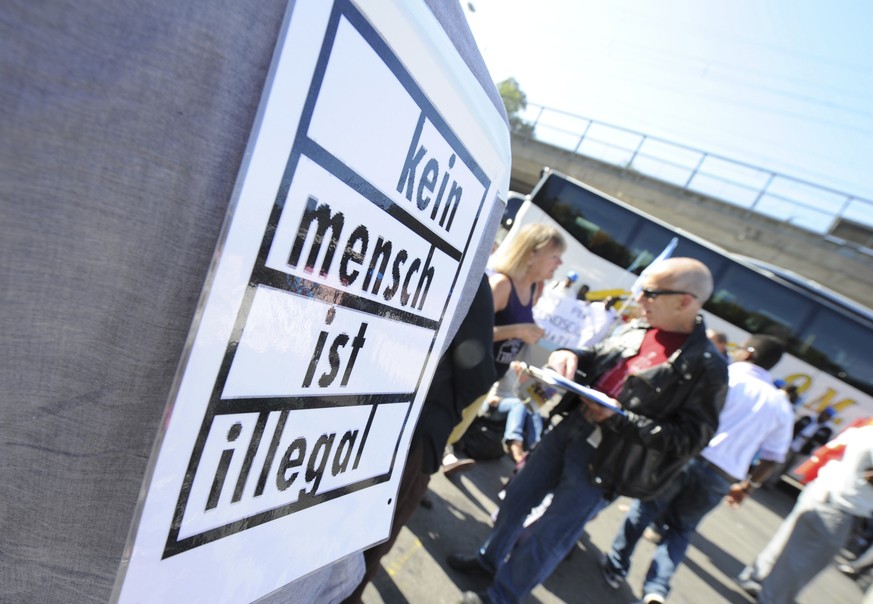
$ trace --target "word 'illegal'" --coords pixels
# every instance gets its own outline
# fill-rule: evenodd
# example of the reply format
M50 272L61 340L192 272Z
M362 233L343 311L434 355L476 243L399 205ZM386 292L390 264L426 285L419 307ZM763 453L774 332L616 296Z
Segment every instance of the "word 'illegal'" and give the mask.
M289 412L282 410L271 438L262 438L267 414L263 414L247 446L235 443L242 431L242 423L236 422L229 428L226 441L233 446L222 450L205 507L206 511L216 508L227 483L232 459L235 454L243 454L237 449L246 448L245 460L239 472L228 485L234 488L230 501L235 503L241 500L250 480L255 480L252 497L261 497L267 490L274 493L286 491L296 483L301 487L297 497L316 494L325 473L329 471L333 477L358 467L366 442L366 431L358 444L359 429L349 429L341 436L337 433L324 433L311 443L303 436L294 437L287 445L279 446L282 441L289 442L283 437ZM265 460L257 469L252 465L258 451L267 446Z

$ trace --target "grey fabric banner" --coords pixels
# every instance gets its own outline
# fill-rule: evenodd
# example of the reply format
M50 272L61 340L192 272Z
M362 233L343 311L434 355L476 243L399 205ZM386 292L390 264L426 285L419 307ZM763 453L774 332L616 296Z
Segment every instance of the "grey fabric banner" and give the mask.
M12 602L106 602L110 597L146 469L171 386L232 193L286 9L286 2L269 0L222 3L136 1L39 3L7 0L0 16L0 194L3 206L0 251L3 291L2 421L0 425L0 600ZM429 3L497 106L502 107L457 3ZM293 586L273 600L299 601L314 592ZM489 248L484 244L477 254L479 276ZM500 212L495 207L488 232L495 233ZM463 291L468 300L478 283L478 274Z

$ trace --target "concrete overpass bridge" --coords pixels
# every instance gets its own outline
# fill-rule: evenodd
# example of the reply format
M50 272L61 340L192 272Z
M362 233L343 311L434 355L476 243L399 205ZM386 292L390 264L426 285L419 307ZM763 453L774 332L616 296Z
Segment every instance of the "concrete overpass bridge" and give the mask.
M513 135L512 142L513 161L510 188L528 194L538 180L542 167L547 166L573 177L681 229L707 240L732 253L737 253L785 268L814 281L867 307L873 307L873 240L865 241L869 227L860 227L850 221L841 221L839 215L823 234L766 216L751 209L722 201L667 181L651 177L628 167L633 161L621 166L591 158L580 153L523 136ZM846 223L854 229L855 242L846 240L834 234L845 232Z

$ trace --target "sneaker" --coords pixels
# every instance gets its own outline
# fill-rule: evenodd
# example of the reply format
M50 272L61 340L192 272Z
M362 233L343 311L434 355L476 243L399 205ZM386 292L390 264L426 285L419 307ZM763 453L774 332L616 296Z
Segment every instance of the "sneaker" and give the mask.
M662 537L660 532L651 527L646 527L643 533L643 538L655 544L660 544Z
M748 566L735 579L735 580L739 587L752 597L756 598L763 588L760 582L752 576L752 571Z
M485 567L478 555L470 555L455 553L448 556L446 560L450 567L465 574L477 574L492 578L494 573Z
M458 604L490 604L493 602L486 592L479 592L467 591L462 594Z
M621 585L623 578L619 571L615 569L608 559L604 558L601 566L603 578L610 588L614 589L618 589Z
M665 604L665 598L663 595L656 593L648 593L644 595L642 600L642 604Z
M855 568L848 564L842 563L837 564L837 569L841 572L847 575L852 576L856 574L857 572Z

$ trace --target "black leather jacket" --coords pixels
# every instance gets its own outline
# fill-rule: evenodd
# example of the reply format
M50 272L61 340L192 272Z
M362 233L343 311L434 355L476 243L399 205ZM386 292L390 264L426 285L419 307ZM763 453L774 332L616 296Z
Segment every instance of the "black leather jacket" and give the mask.
M656 497L685 464L708 444L717 429L719 416L727 393L727 364L706 337L703 319L698 316L696 325L685 344L664 363L628 377L618 397L627 415L616 414L600 424L602 431L602 440L591 466L592 480L610 494L628 496L645 500ZM619 334L590 349L576 351L579 358L579 369L584 375L582 382L592 384L622 358L635 357L650 326L637 320Z

